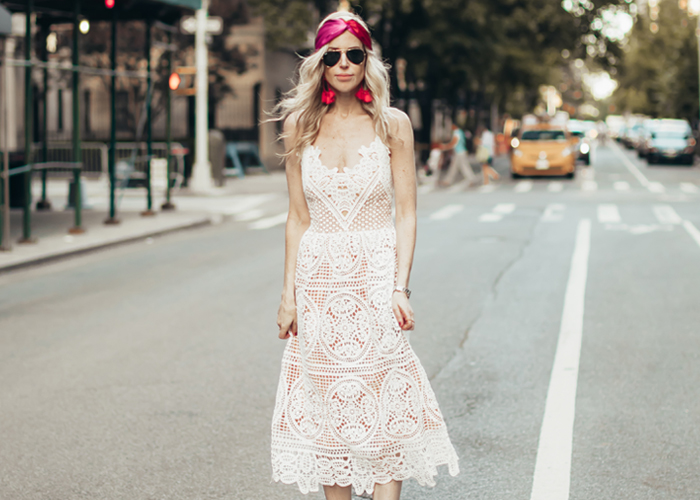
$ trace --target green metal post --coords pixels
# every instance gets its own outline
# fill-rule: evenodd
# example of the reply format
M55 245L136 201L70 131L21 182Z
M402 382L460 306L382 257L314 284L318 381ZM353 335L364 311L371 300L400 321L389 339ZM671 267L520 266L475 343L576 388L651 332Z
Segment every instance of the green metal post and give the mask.
M111 78L110 101L110 110L111 114L110 123L109 173L110 197L110 204L109 217L105 220L105 224L119 224L120 222L116 214L116 198L115 194L116 184L116 89L117 79L116 75L117 61L117 33L118 23L117 6L112 8L111 47L111 67L112 73Z
M48 162L48 136L47 119L48 107L47 103L48 97L48 68L44 67L43 72L42 114L42 162ZM43 168L41 172L42 182L42 196L36 206L37 210L51 210L51 204L47 198L47 177L48 171ZM41 33L42 33L39 50L42 55L42 62L48 63L48 51L46 46L46 42L51 25L43 24Z
M171 124L172 118L172 91L168 84L166 99L166 146L167 150L166 154L167 162L166 191L166 201L162 205L162 210L171 210L175 209L175 205L171 201L171 190L170 186L171 180L171 169L172 157L171 153L172 141L172 128ZM170 30L168 33L168 45L167 74L171 76L173 67L173 52L171 49L173 41L173 35Z
M147 209L140 214L143 216L153 216L155 213L152 208L151 161L150 159L153 153L152 142L152 88L153 84L152 77L152 59L151 55L152 39L152 20L148 19L146 25L146 43L145 52L147 63L147 82L146 105L146 121L147 143L147 153L148 159L146 165Z
M8 68L8 64L5 58L3 57L2 71L1 75L3 92L0 95L0 108L1 112L0 119L2 139L3 146L2 159L3 170L2 171L2 181L1 186L2 190L0 198L2 211L2 223L0 229L0 251L11 251L10 232L9 183L9 142L8 119L8 107L9 107L7 90L9 77ZM5 39L2 46L3 54L7 54L7 40Z
M30 65L32 52L32 16L34 8L34 0L27 0L26 6L25 59L28 64L25 68L25 121L24 125L25 129L25 164L32 166L33 99L32 82L32 66ZM25 187L24 196L23 219L23 234L20 243L30 243L34 242L31 236L31 192L32 170L30 167L29 171L23 174Z
M80 0L74 0L73 31L72 58L73 70L72 93L72 127L73 162L79 163L82 161L81 140L80 107L80 73L78 68L80 63L79 50L79 46ZM73 181L74 185L74 206L75 222L74 227L69 229L69 233L74 234L80 234L85 231L82 227L81 213L82 209L82 200L81 171L78 169L74 169Z

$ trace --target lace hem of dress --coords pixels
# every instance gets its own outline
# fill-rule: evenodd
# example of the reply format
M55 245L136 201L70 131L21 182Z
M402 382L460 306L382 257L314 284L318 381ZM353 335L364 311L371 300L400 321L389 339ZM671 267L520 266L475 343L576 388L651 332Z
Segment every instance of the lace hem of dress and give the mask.
M319 452L297 449L293 450L272 448L273 481L288 484L297 484L302 494L319 491L320 486L352 486L356 494L372 493L375 484L385 484L393 480L401 482L413 477L422 486L434 487L436 483L434 478L438 473L437 466L447 465L450 476L455 476L459 474L458 458L448 439L445 429L441 428L430 432L412 447L409 443L402 443L402 450L390 457L384 457L375 459L353 455L347 456L325 455Z

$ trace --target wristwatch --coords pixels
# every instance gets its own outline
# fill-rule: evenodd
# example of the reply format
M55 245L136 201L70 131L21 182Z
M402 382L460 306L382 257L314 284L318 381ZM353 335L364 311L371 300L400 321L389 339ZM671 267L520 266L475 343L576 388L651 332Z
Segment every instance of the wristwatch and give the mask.
M397 287L392 291L396 292L400 292L405 294L407 298L411 299L410 298L411 292L408 288L402 287Z

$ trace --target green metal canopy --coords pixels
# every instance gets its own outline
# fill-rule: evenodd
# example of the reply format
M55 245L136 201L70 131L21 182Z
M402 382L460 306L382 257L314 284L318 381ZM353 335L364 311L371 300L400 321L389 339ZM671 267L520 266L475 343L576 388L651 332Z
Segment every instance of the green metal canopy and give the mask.
M12 26L11 15L9 11L4 7L0 4L0 36L9 35L12 31Z
M185 8L189 8L194 10L201 9L201 0L156 0L164 3Z
M159 20L166 23L171 23L176 21L184 15L189 14L201 7L201 0L115 0L113 9L106 8L104 0L80 0L79 7L81 15L90 20L111 20L116 9L120 21L137 20ZM33 0L33 10L38 16L55 20L55 22L70 21L74 10L75 0ZM8 9L13 12L26 12L28 0L7 0L3 2Z

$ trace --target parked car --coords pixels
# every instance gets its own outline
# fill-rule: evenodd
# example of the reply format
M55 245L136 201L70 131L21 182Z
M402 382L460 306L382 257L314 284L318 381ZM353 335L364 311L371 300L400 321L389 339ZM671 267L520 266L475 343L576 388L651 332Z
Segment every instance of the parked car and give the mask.
M664 119L659 120L646 143L647 153L647 160L649 164L665 162L674 163L683 163L689 165L693 165L695 152L696 141L693 135L692 130L687 121L674 119Z
M648 145L653 131L658 124L659 120L653 119L648 119L643 122L642 127L642 131L636 146L637 153L639 158L646 158L648 151Z
M514 179L523 176L560 175L573 178L575 174L576 149L577 139L573 139L570 133L563 126L547 124L523 127L518 136L513 138L511 142L511 174Z

